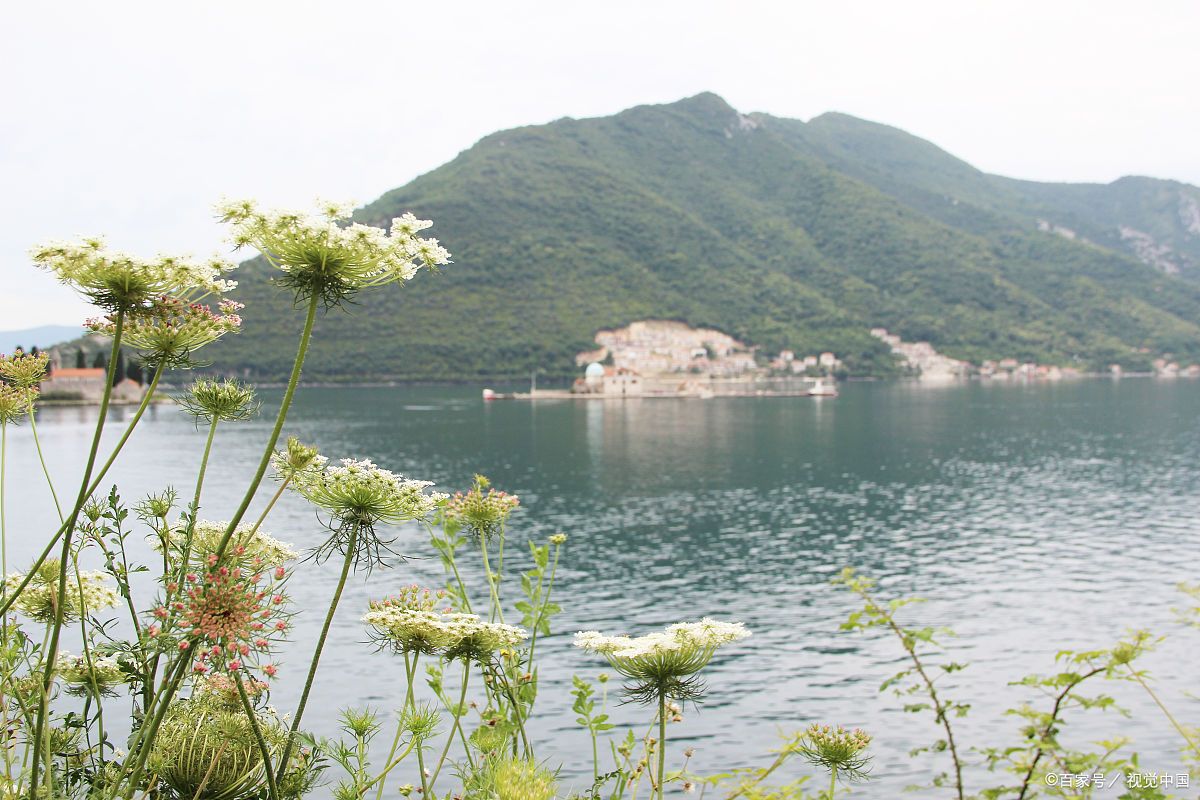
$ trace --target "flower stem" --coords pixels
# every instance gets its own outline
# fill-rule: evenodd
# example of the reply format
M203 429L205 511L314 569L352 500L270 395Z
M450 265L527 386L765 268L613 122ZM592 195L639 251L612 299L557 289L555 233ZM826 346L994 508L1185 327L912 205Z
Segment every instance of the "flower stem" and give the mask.
M486 579L489 587L492 603L492 612L490 616L491 621L497 620L501 623L504 623L502 610L500 604L496 580L498 576L494 577L489 564L487 537L481 533L479 537L483 564Z
M659 697L659 751L657 768L658 776L657 780L658 784L658 791L660 800L664 797L665 788L664 783L666 752L666 708L665 693L660 692Z
M837 768L831 768L830 773L831 773L831 777L829 793L829 800L834 800L836 788Z
M534 654L540 626L552 594L561 549L561 545L555 544L554 557L546 590L545 597L541 599L541 604L538 610L538 614L532 627L530 647L528 661L528 671L533 674L534 660ZM542 584L542 578L540 575L537 590L539 597Z
M270 753L258 722L257 718L245 689L240 671L233 674L243 709L246 714L260 751L267 779L269 796L270 800L278 800L279 795L274 770L271 763Z
M219 418L214 415L210 423L209 429L201 459L192 503L190 508L191 512L187 527L184 548L179 567L180 573L178 580L182 581L189 568L196 521L199 513L201 493ZM166 545L164 541L164 555L166 552Z
M151 707L146 710L147 717L150 721L137 731L130 746L130 755L134 758L132 768L123 771L129 786L126 798L132 797L154 744L158 730L170 706L170 701L187 671L189 660L185 652L164 671L164 683L153 698ZM154 714L150 716L150 708L154 708ZM115 788L120 788L119 782Z
M74 510L67 521L62 543L57 589L57 607L47 651L42 685L43 693L36 725L30 787L31 792L36 794L38 782L39 761L43 732L47 727L49 711L48 700L52 686L59 641L65 614L68 565L71 544L80 512L89 495L89 488L95 466L112 393L113 380L106 379L93 438ZM115 365L119 354L124 331L125 310L117 314L108 364ZM86 613L86 609L80 608L80 613Z
M0 422L0 571L6 578L8 574L7 561L7 547L5 517L5 473L7 442L7 422Z
M1195 740L1171 713L1159 697L1138 673L1126 663L1126 667L1135 681L1144 689L1194 753L1200 756L1200 747Z
M286 770L291 752L315 678L322 652L354 560L360 529L355 525L348 542L341 572L334 595L331 600L326 617L314 650L305 684L295 713L287 741L280 761L281 769Z
M278 489L273 495L264 509L253 525L250 532L252 534L257 531L266 519L281 496L291 480L292 476L287 476L281 483Z
M464 669L458 704L454 711L454 720L451 730L430 781L430 787L434 786L439 775L457 731L460 727L470 671L470 661L464 658Z
M386 763L391 763L398 749L402 733L404 729L405 713L413 703L414 693L413 686L416 662L416 653L411 663L408 651L404 653L406 679L407 685L405 699L397 723L396 731L388 754L385 760ZM378 800L382 800L386 779L380 781L376 796Z
M60 522L64 519L60 502L51 477L46 464L37 429L36 422L36 416L34 410L31 408L28 414L31 427L32 436L41 467L51 494Z
M239 507L231 519L225 532L216 550L218 557L222 556L239 523L245 515L259 488L266 472L278 441L297 387L312 334L318 305L320 298L319 294L314 294L310 301L295 360L274 426L255 474ZM288 751L291 744L289 739Z

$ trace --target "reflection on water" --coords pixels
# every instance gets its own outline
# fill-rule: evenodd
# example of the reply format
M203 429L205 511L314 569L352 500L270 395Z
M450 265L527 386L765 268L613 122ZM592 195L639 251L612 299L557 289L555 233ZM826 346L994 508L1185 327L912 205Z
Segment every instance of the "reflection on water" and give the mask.
M929 718L900 713L900 701L874 692L902 664L894 642L836 631L854 603L827 583L842 566L855 565L880 578L887 593L926 595L932 601L911 610L913 621L955 626L954 659L972 662L944 691L974 704L959 737L979 747L1016 743L1017 724L1000 712L1027 697L1006 683L1032 671L1049 671L1059 647L1109 645L1129 627L1149 627L1174 634L1148 662L1183 718L1200 720L1200 711L1182 695L1197 641L1172 623L1175 582L1194 579L1200 473L1200 384L1146 381L1025 386L958 386L932 390L905 384L849 385L838 399L802 398L481 403L474 388L309 389L303 392L288 428L332 457L368 457L399 471L459 489L477 470L523 498L514 536L569 533L559 585L566 609L546 647L541 701L543 754L557 761L586 746L568 711L570 674L596 675L602 665L570 647L570 633L581 628L634 632L705 614L743 620L756 634L712 667L708 700L671 734L697 748L693 766L709 771L745 763L774 746L776 733L818 721L866 727L876 735L876 779L865 795L884 797L932 771L904 754L939 734ZM403 583L440 581L440 571L418 529L401 530L398 544L419 559L355 582L345 598L310 722L328 734L339 706L398 706L404 680L396 661L369 651L357 621L367 600ZM173 483L185 494L200 435L175 408L152 410L115 475L129 498ZM1065 735L1086 743L1117 731L1136 738L1147 770L1177 769L1176 743L1150 702L1126 686L1111 691L1137 712L1132 722L1098 713L1069 726ZM54 518L45 504L32 509L22 501L43 496L25 428L10 437L11 474L10 563L19 564L36 552ZM270 422L260 419L218 434L204 517L227 517L255 463ZM55 474L67 475L85 456L93 410L46 409L40 427ZM310 509L288 497L269 527L275 535L308 548L320 542L323 531ZM293 588L304 609L324 604L336 577L334 565L308 566ZM309 618L285 660L288 676L274 702L287 708L318 621ZM639 708L619 707L618 721L646 720ZM579 759L567 771L591 767Z

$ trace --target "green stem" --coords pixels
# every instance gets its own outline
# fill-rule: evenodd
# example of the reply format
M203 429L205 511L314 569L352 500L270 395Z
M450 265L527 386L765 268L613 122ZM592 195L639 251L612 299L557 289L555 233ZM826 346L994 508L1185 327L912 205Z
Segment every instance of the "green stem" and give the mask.
M222 556L239 523L245 515L259 488L268 468L277 443L279 439L297 387L311 338L320 297L319 294L314 294L310 301L295 360L274 426L256 472L237 510L231 519L216 551L218 557Z
M481 552L485 575L489 588L492 604L492 612L489 618L494 621L498 618L499 623L504 623L502 610L500 604L496 580L491 572L489 563L487 537L482 533L479 534Z
M279 487L253 525L250 532L252 534L257 531L268 516L290 482L293 476L289 476L281 482Z
M219 419L215 415L210 424L209 430L203 452L194 493L193 504L193 513L197 512L200 506L200 499L204 480Z
M64 519L60 502L46 463L41 445L36 423L36 416L34 410L31 408L28 414L31 427L32 436L41 467L51 494L61 524Z
M836 768L831 768L831 779L830 783L829 796L830 800L834 800L835 793L836 789L836 782L837 772Z
M7 422L0 421L0 571L6 578L8 574L7 561L7 547L5 517L5 473L7 442Z
M68 521L62 544L57 589L57 606L43 673L43 697L37 720L30 788L32 798L36 798L38 782L39 758L42 741L43 731L47 730L48 698L52 686L59 640L65 615L68 561L72 541L80 512L89 495L89 489L96 463L113 387L113 380L106 380L102 396L94 435L75 507ZM121 310L117 315L108 364L115 364L119 353L124 331L125 311ZM81 609L81 613L86 613L86 609Z
M279 762L282 769L286 770L291 752L315 678L322 652L354 560L360 529L356 526L353 530L347 545L341 573L313 654L305 683L293 720L287 742Z
M267 779L269 796L270 800L278 800L279 795L274 770L271 763L270 751L264 738L257 718L244 687L240 671L234 672L234 677L243 709L246 714L260 751Z
M534 653L541 621L544 617L546 608L550 602L560 555L561 545L555 545L554 556L550 576L545 595L538 610L538 615L532 627L530 647L528 662L528 670L532 675L534 664ZM542 577L539 575L538 592L539 597L542 584Z
M405 699L397 723L395 735L385 762L390 763L399 747L400 740L404 729L405 713L413 703L414 693L413 687L415 668L415 657L410 664L409 652L404 652L405 672L407 684ZM377 791L377 800L381 800L386 781L379 781L379 787Z
M405 702L405 710L415 714L416 710L415 695L415 681L417 665L419 658L419 652L413 652L410 663L409 654L405 652L405 664L408 687ZM424 741L418 740L414 737L423 798L429 798L428 780L425 771L423 757ZM403 724L403 715L400 723ZM398 727L397 738L400 732Z
M187 527L183 552L179 567L180 573L178 579L182 585L188 571L194 535L195 525L199 512L202 489L216 431L220 419L214 415L211 421L199 468L191 509L190 521Z
M98 728L98 735L101 751L101 757L103 757L104 727L103 708L103 699L95 674L94 663L87 630L87 613L80 615L80 626L83 657L87 666L91 683L92 695L88 697L89 702L94 695L97 709L96 716ZM83 583L77 554L73 554L73 564L77 590L83 597ZM87 715L85 712L84 717L85 731L87 726Z
M664 783L666 752L666 708L665 693L660 692L659 699L659 748L657 770L657 774L658 791L660 800L663 798L665 789Z
M434 787L455 736L460 726L470 671L470 664L469 660L464 659L464 671L458 704L454 710L454 721L448 737L430 781L430 786Z
M1127 668L1134 679L1149 695L1168 720L1194 753L1200 756L1200 746L1171 713L1158 696L1137 672L1126 663Z
M388 764L379 776L364 785L360 796L366 795L364 793L377 783L385 779L390 772L411 753L416 743L415 739L408 744L406 750Z
M164 683L152 700L153 715L149 717L149 722L139 729L130 746L130 755L133 759L133 768L124 770L129 789L125 796L131 798L141 777L154 744L157 732L170 706L170 701L187 671L189 659L187 653L183 653L173 665L168 666L164 673ZM114 786L114 796L121 783Z

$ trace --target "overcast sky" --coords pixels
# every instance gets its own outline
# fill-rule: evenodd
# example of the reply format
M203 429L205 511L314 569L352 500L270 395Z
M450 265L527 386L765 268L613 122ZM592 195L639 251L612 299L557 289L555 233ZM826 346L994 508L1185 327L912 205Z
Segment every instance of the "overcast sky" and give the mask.
M365 202L439 165L494 130L560 118L607 115L636 104L667 102L710 89L739 109L805 119L832 109L897 126L928 139L985 170L1030 179L1106 182L1129 173L1200 182L1200 4L1194 0L1138 2L1044 0L861 2L624 2L332 2L157 2L10 2L0 14L0 162L4 184L0 199L0 331L50 323L75 324L90 312L80 301L27 264L27 248L43 239L101 232L122 250L209 253L223 246L209 207L223 193L296 207L321 196Z

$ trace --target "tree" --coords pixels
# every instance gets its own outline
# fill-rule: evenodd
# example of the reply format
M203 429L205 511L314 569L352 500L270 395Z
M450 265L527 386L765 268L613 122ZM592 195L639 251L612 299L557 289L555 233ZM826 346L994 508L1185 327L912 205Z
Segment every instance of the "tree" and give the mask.
M107 368L107 358L104 351L97 352L97 353L92 362L92 368Z
M135 359L130 359L126 368L125 377L126 378L140 384L144 383L145 377L141 364Z
M86 368L86 356L83 348L79 348L76 353L75 367L81 369Z

